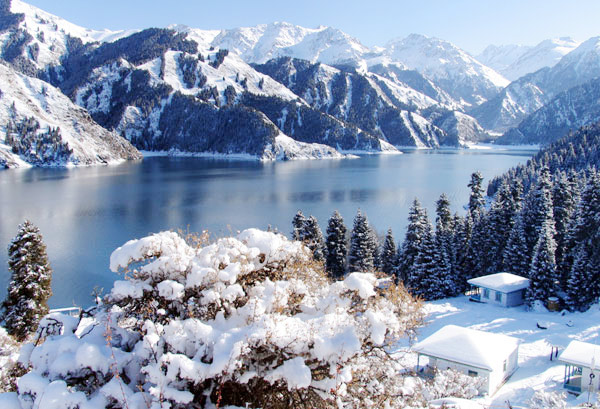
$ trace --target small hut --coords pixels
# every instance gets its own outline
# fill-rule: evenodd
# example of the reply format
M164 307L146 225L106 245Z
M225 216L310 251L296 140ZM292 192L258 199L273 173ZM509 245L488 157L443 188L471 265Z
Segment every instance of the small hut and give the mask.
M502 272L471 279L467 281L471 286L470 299L474 301L495 304L506 307L512 307L524 304L524 292L529 286L529 279L510 273Z
M453 369L475 377L480 377L484 379L483 386L479 389L480 394L492 395L518 368L518 347L519 341L514 337L471 329L453 325L447 325L414 346L413 350L418 353L417 371L422 373L434 368L442 370ZM427 364L423 363L424 357L428 360Z
M573 340L561 354L558 359L565 364L564 380L563 385L569 392L573 392L578 394L591 388L592 393L599 391L600 369L600 346L589 343Z

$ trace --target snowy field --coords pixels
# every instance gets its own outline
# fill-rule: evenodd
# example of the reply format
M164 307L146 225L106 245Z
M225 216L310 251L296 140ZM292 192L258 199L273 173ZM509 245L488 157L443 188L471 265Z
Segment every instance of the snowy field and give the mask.
M419 332L419 340L424 339L446 325L453 324L515 337L521 340L519 351L519 368L505 384L491 397L478 398L476 401L486 408L508 408L507 401L516 409L529 407L529 400L536 390L563 392L562 385L565 366L556 360L550 361L551 350L553 346L559 348L559 356L572 339L592 343L599 342L598 332L600 328L600 307L597 303L585 313L549 312L544 309L540 311L527 311L525 307L506 308L492 305L470 302L466 296L455 298L426 303L425 307L428 312L427 323ZM578 398L570 393L567 398L568 406L574 406L587 400L587 391ZM416 354L411 354L408 358L416 363ZM548 329L537 328L538 323ZM596 357L596 362L600 362L600 357Z

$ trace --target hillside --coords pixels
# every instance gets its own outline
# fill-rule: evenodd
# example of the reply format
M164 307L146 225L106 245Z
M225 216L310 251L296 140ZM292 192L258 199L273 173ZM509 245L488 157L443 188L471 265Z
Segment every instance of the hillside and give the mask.
M116 133L109 131L95 123L86 111L74 104L59 90L47 83L18 73L3 63L0 64L0 128L5 136L0 141L0 167L87 165L102 164L141 159L139 152Z

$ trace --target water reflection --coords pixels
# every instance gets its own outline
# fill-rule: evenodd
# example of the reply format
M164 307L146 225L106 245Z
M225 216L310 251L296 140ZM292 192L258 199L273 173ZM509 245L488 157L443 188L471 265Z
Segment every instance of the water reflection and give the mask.
M96 284L109 290L116 276L108 271L109 253L129 239L168 229L210 230L220 235L250 227L266 228L271 226L287 234L293 215L299 209L318 218L323 230L334 209L339 210L349 228L358 207L367 214L372 224L382 233L390 226L399 240L403 236L409 205L417 196L433 215L435 201L443 191L449 195L454 211L461 211L468 198L467 185L471 171L480 170L487 179L528 158L532 151L412 151L404 155L368 156L359 159L265 163L187 158L148 158L141 163L128 163L117 166L74 169L35 169L0 172L0 266L6 266L6 249L18 226L26 217L39 226L44 236L54 273L52 306L88 303L90 293ZM9 278L6 268L0 269L0 286L5 289Z

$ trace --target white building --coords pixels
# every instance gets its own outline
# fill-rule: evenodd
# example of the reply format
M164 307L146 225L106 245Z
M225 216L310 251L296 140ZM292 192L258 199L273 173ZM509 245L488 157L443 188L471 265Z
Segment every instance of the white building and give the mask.
M588 391L591 385L591 393L599 392L600 372L600 346L584 342L573 340L561 354L559 360L565 364L564 382L563 385L568 391L578 393Z
M484 379L483 386L479 389L480 394L493 395L496 391L514 372L518 367L518 345L519 341L515 338L500 334L496 334L452 325L447 325L414 346L413 350L418 353L417 371L420 372L429 368L435 368L442 370L451 368L472 376L477 376Z
M471 286L470 298L475 301L495 304L506 307L512 307L524 304L524 292L529 286L529 279L513 274L502 272L471 279L467 281Z

